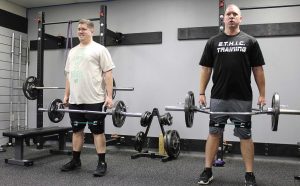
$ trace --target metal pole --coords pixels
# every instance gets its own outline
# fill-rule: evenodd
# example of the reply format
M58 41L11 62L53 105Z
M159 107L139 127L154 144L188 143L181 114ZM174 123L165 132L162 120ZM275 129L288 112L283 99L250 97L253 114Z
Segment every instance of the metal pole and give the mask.
M181 107L173 106L165 106L165 110L168 111L184 111L185 109Z
M241 7L240 10L246 10L261 9L276 8L282 8L293 7L300 6L300 4L295 4L293 5L285 5L271 6L256 7Z
M104 46L105 46L106 42L106 38L107 22L107 7L105 5L101 5L100 10L100 29L99 40L100 38L99 43Z
M73 113L80 113L95 114L112 115L112 112L93 111L91 110L83 110L67 109L58 109L54 112L58 112ZM131 113L120 111L120 112L116 114L118 114L127 116L132 117L141 117L142 115L142 113ZM38 111L47 112L50 110L43 108L39 108Z
M62 24L66 24L71 22L72 23L81 21L79 20L69 20L71 21L67 21L53 22L49 22L43 23L43 25L47 25ZM96 21L100 19L101 18L91 18L87 20L93 21Z
M14 47L15 33L12 33L12 37L11 50L11 67L10 78L11 76L10 83L10 122L9 127L10 131L12 131L14 118L13 111L13 86L14 70Z
M45 17L44 12L39 12L38 31L38 35L37 54L37 84L39 87L43 87L43 78L44 70L44 51L45 31L45 27L43 23L45 23ZM43 107L43 90L38 90L37 103L37 109ZM36 120L37 124L37 128L39 128L43 127L43 113L37 112L37 118Z
M131 117L141 117L142 115L142 113L132 113L120 111L120 114L123 115Z
M300 110L294 110L284 109L280 109L280 114L295 115L300 115Z
M28 77L29 59L29 45L26 49L26 66L25 75L26 79ZM28 101L29 100L25 99L25 129L29 128L28 127Z
M18 77L18 86L21 86L21 73L22 57L22 35L20 35L19 46L19 62ZM19 131L20 125L20 114L21 108L20 110L21 104L21 99L20 95L21 93L19 88L18 93L18 98L17 113L17 126Z

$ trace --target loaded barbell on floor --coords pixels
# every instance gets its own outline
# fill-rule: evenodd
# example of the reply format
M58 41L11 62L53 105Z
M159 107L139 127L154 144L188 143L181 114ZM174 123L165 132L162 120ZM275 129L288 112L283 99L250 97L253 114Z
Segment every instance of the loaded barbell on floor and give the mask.
M33 76L29 76L24 82L22 87L21 87L26 98L30 100L34 100L37 99L38 95L38 90L45 89L66 89L62 87L41 87L37 86L38 84L37 78ZM117 87L116 84L115 80L113 78L113 94L112 96L114 99L116 95L116 91L132 91L135 89L132 87Z
M123 126L124 123L127 116L130 117L141 117L140 124L144 127L148 126L151 121L152 121L152 117L151 112L147 111L143 113L131 113L127 112L127 108L124 102L120 100L115 102L111 110L112 111L101 111L81 110L69 109L65 109L62 100L58 99L54 99L50 104L48 109L42 108L38 108L38 111L44 112L48 112L48 116L51 122L57 123L60 122L63 118L65 113L67 112L76 113L99 114L108 115L112 115L112 119L113 123L114 126L119 128ZM159 118L165 125L171 125L172 123L172 117L170 113L166 113ZM82 123L77 123L80 124L84 124Z
M172 106L166 106L165 109L167 111L184 111L185 115L185 119L186 125L189 128L193 126L194 114L196 112L205 113L203 114L224 115L255 115L264 114L271 115L271 127L272 131L277 131L278 129L279 114L294 115L300 115L300 110L281 109L280 106L280 98L278 93L274 93L272 97L271 108L264 109L262 108L256 109L252 109L252 111L250 112L213 112L208 109L210 108L204 108L195 106L195 104L194 95L192 91L189 91L186 96L185 98L184 107Z

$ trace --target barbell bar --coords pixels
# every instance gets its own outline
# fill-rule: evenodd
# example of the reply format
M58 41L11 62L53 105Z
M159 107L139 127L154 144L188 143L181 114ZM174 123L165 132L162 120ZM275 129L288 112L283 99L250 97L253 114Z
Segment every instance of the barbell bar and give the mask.
M206 108L200 107L195 106L195 104L194 95L192 91L189 91L186 96L185 98L184 107L174 106L166 106L165 109L167 111L183 111L185 112L185 116L186 126L189 128L193 126L194 112L198 112L206 114L219 115L257 115L264 114L271 115L271 127L272 131L277 131L278 129L279 114L294 115L300 115L300 110L282 109L280 107L280 97L278 93L274 93L272 97L271 107L266 109L260 108L258 109L252 108L252 112L213 112Z
M37 99L38 95L38 91L36 90L51 89L66 89L63 87L41 87L37 86L37 78L33 76L28 76L24 82L22 87L17 87L22 89L24 94L26 98L30 100L34 100ZM117 87L116 84L115 80L113 78L113 94L112 96L114 99L116 95L116 91L134 91L134 88L132 87Z
M38 111L44 112L48 112L48 116L51 122L57 123L60 122L63 118L65 113L78 113L93 114L112 115L112 119L113 123L114 126L119 128L123 126L124 123L127 116L130 117L139 117L141 118L140 122L141 126L145 127L149 125L152 121L152 113L147 111L143 113L131 113L127 112L127 108L124 102L120 100L115 102L111 110L112 111L101 111L81 110L69 109L65 109L62 100L58 99L54 99L50 104L48 108L49 109L42 108L38 108ZM172 123L172 116L168 113L160 117L166 126L167 125L171 125Z

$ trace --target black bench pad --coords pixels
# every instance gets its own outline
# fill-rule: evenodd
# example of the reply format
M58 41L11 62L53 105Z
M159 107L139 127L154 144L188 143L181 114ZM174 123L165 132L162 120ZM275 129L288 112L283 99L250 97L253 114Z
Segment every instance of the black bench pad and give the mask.
M64 127L52 126L54 127L49 127L35 128L22 130L14 131L3 132L3 136L15 138L24 138L29 137L44 136L48 135L61 133L70 131L73 128L69 127Z

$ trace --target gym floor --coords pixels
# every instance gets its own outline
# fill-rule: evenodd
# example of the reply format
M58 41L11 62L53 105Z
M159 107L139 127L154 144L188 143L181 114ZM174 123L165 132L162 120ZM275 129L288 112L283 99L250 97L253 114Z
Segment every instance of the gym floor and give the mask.
M160 159L154 159L143 157L135 159L131 159L131 155L135 154L136 151L124 147L108 146L106 158L108 165L108 171L106 176L96 178L91 174L96 167L97 158L94 147L89 146L85 146L81 156L82 168L71 172L61 172L59 168L64 164L70 160L71 156L65 155L49 155L49 145L46 145L44 149L40 150L33 148L35 146L25 147L24 158L34 160L34 165L29 167L6 164L4 159L13 157L13 147L6 147L6 152L0 152L0 183L7 186L30 185L52 186L61 185L83 186L84 185L103 185L107 186L112 185L140 186L151 185L176 185L180 186L189 185L197 185L197 179L203 168L204 154L199 152L181 152L177 160L166 162L161 162ZM255 172L258 185L263 186L285 186L300 185L300 181L294 179L294 175L300 175L300 162L298 158L269 157L255 156ZM213 171L215 179L210 185L215 186L219 185L226 186L244 185L244 175L243 162L240 155L231 155L226 157L225 161L226 163L224 167L214 167Z

